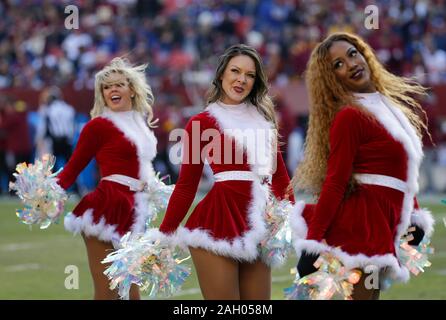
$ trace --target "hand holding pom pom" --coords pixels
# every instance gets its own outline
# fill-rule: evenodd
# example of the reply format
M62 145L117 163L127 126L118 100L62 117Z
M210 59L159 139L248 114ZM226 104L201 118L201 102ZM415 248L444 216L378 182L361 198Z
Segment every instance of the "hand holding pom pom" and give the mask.
M107 256L101 263L113 263L106 269L104 273L110 280L110 289L114 290L117 286L119 294L122 299L129 299L129 293L132 283L136 284L140 287L142 291L148 292L150 298L154 298L158 296L167 297L171 296L179 290L187 278L190 274L190 268L181 264L190 257L181 260L180 252L176 251L170 243L169 238L156 229L151 229L143 235L136 235L126 234L121 240L121 248Z
M353 285L359 282L361 275L361 271L355 269L351 270L346 269L340 260L330 253L321 253L319 257L313 265L320 270L301 278L297 275L293 286L285 289L284 288L285 298L289 300L329 300L337 298L347 300L352 300L351 296L353 291Z
M424 268L431 266L431 262L428 259L428 254L433 254L435 249L430 246L430 238L425 235L420 243L416 246L409 245L413 239L413 235L409 233L414 230L408 229L409 234L405 236L400 239L399 254L399 259L402 265L405 265L412 274L417 275L421 272L424 272Z
M59 172L51 173L55 163L55 157L51 155L45 154L41 160L36 160L35 164L31 164L21 163L16 166L16 173L13 174L17 181L9 183L9 188L14 191L24 204L24 209L15 211L22 223L30 225L39 224L41 229L45 229L52 223L57 223L64 210L64 204L67 199L67 195L64 189L58 185L56 176Z

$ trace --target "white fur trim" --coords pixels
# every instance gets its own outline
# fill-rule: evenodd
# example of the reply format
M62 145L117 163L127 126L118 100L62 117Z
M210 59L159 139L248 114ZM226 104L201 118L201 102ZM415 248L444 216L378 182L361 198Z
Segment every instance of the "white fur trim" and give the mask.
M401 214L401 218L394 241L397 253L401 236L405 234L410 223L411 215L413 209L414 197L418 189L418 176L419 168L423 154L420 141L413 128L403 113L391 103L388 99L381 95L382 102L377 95L369 99L364 100L360 99L359 102L371 112L395 140L401 142L408 156L407 175L407 181L408 191L404 196ZM405 266L400 265L398 260L393 254L377 255L369 257L363 254L351 255L342 250L314 240L306 240L307 226L302 216L304 207L297 202L293 211L291 221L291 225L293 229L293 244L298 256L300 256L303 250L312 253L319 253L325 251L331 252L338 257L347 268L364 267L368 265L373 265L380 268L387 267L381 275L380 283L384 284L387 277L395 281L407 282L411 276L408 270ZM395 117L386 112L381 109L387 105ZM397 124L398 120L401 125Z
M363 254L352 255L345 252L339 248L335 248L319 241L311 240L306 240L308 229L306 222L302 215L305 205L304 201L300 201L295 204L290 217L290 223L292 230L292 235L293 245L297 255L299 258L304 250L309 253L318 254L322 252L329 252L337 256L347 268L363 268L369 265L377 266L379 268L389 267L386 272L381 274L381 283L385 284L384 280L389 277L393 280L405 282L409 280L410 275L406 267L400 267L398 260L393 254L377 255L369 257Z
M230 112L228 109L225 109L217 103L212 103L206 109L209 113L217 122L220 130L226 135L232 137L235 141L238 148L245 151L247 155L247 160L252 172L261 175L273 175L273 157L276 151L274 148L277 137L272 123L267 121L257 110L254 105L248 104L243 114ZM250 135L250 133L255 133L255 136Z
M70 212L65 216L64 221L64 226L66 230L76 234L84 233L87 236L93 236L97 238L102 241L108 242L112 242L113 244L121 238L120 234L116 230L116 225L107 225L103 216L100 220L96 225L93 221L93 209L87 209L82 216L77 216Z
M428 209L423 208L421 209L415 209L411 216L411 224L413 224L420 227L425 232L426 236L430 237L432 234L434 230L435 219L433 217L431 213Z
M292 211L291 209L290 218L290 224L292 232L292 236L293 242L297 242L296 241L301 239L305 239L308 231L308 228L305 220L302 215L303 211L305 207L305 202L303 201L299 201L294 204Z
M183 247L187 246L194 247L199 247L215 253L219 255L230 257L237 260L248 261L255 261L259 256L258 244L265 238L267 230L265 221L263 215L266 205L269 191L267 185L262 185L257 181L252 181L252 189L253 197L248 209L248 216L249 230L245 232L242 236L229 240L218 240L212 237L207 230L199 229L190 230L184 227L179 227L173 236L176 245Z
M151 162L156 155L156 150L157 140L153 133L148 127L141 114L135 111L121 112L114 112L106 108L101 117L109 120L120 130L129 141L135 145L137 153L139 165L139 179L146 182L155 177L155 173ZM148 204L148 195L139 192L134 194L135 204L135 210L136 214L134 223L132 227L132 232L144 232L145 221L150 217L153 219L153 214L150 210Z
M399 239L406 233L409 226L414 204L414 197L418 190L418 182L419 168L423 155L422 146L421 141L407 118L402 111L395 106L388 98L381 94L374 94L370 95L362 95L368 97L358 100L368 110L373 113L376 118L390 134L396 140L402 143L408 157L407 170L407 184L409 191L405 193L403 203L400 221L397 228L397 233L394 240L396 249L399 245ZM387 107L388 110L382 109ZM390 111L393 115L389 114Z
M268 198L271 192L268 185L263 185L258 181L253 181L251 192L252 198L247 210L249 229L242 235L234 239L219 240L211 236L207 230L199 229L191 230L183 227L179 227L174 236L178 245L183 246L200 247L213 252L218 255L227 256L239 260L252 261L260 257L259 252L258 245L266 236L267 231L264 215ZM228 136L233 137L237 148L246 153L250 171L256 174L272 174L273 145L274 140L276 136L272 134L273 124L265 120L258 112L254 106L250 105L242 116L233 114L216 103L212 103L206 109L210 116L216 120L219 130L224 134ZM245 137L243 133L250 129L254 129L256 133L261 132L268 132L267 140L256 139L255 143L245 143ZM266 168L264 163L260 166L256 160L263 156L262 160L267 159L266 164Z

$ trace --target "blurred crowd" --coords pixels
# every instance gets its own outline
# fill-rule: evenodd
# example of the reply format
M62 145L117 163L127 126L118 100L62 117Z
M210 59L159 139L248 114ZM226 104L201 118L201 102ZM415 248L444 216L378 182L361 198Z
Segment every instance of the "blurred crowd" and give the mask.
M446 2L441 0L376 0L372 2L365 0L245 0L116 0L100 1L88 0L68 1L30 0L0 0L0 89L31 88L41 92L40 101L34 106L28 106L29 113L19 97L3 97L0 103L0 127L1 167L7 167L22 157L21 150L7 149L5 140L11 140L10 114L16 113L27 120L29 135L29 141L19 148L29 149L29 160L49 146L42 137L52 136L49 128L43 131L41 123L45 123L52 98L68 110L61 94L54 87L93 90L94 74L114 56L126 56L134 63L149 63L148 78L156 97L155 114L160 120L156 133L159 140L157 166L160 171L168 173L174 182L177 168L172 168L168 159L169 142L168 134L173 128L182 127L189 116L199 111L203 104L204 94L211 80L218 55L227 47L236 43L246 43L255 47L262 56L272 88L284 88L292 81L300 81L311 51L315 44L332 31L350 31L359 34L374 48L379 58L390 71L400 75L417 77L418 81L427 86L446 84ZM283 137L289 147L284 150L290 171L300 162L305 135L306 115L288 116L290 106L278 95L276 99ZM431 121L431 134L438 147L434 149L429 138L425 142L428 152L432 151L431 161L446 167L446 131L446 122L436 117L435 96L431 95L422 102ZM365 8L372 3L379 9L379 31L364 28ZM63 11L70 4L79 8L79 29L66 29L64 23L68 14ZM89 117L76 112L79 106L73 105L73 129L69 139L71 149L74 144L76 133ZM17 153L15 161L10 153Z

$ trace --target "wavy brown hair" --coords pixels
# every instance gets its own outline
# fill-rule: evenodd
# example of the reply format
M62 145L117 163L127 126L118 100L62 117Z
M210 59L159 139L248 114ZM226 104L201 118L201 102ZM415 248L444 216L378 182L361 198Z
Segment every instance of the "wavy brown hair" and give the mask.
M345 41L353 45L364 57L370 69L371 79L375 86L377 91L389 98L406 116L416 130L417 134L421 137L423 132L427 132L426 123L420 118L420 114L426 115L419 104L412 96L426 94L426 89L417 83L411 78L400 77L388 72L378 60L370 46L358 36L347 33L334 33L317 45L312 52L306 71L306 83L310 101L309 125L305 145L304 159L295 172L291 185L300 188L318 196L321 190L326 174L329 151L329 129L336 114L343 106L350 105L363 109L352 93L338 81L329 60L329 50L333 43L339 41ZM351 179L349 189L354 185L353 179Z
M206 106L221 99L224 93L221 78L230 60L234 57L241 55L249 56L255 62L256 75L254 84L252 90L246 98L250 103L256 107L260 114L264 116L266 120L272 122L278 130L278 125L276 115L274 109L274 104L271 98L268 94L268 80L263 65L262 61L257 51L253 48L247 45L242 44L238 44L230 47L220 56L217 69L211 86L206 95Z

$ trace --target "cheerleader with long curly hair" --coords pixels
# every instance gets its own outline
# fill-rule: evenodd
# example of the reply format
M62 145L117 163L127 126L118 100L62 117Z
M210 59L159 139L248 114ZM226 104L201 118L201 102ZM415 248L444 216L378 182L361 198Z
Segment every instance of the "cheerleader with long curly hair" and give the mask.
M354 287L352 299L377 299L385 280L408 281L410 271L398 261L398 247L400 238L406 234L409 227L414 226L412 245L419 244L424 234L429 235L433 232L433 218L427 210L418 208L417 199L419 166L423 155L421 137L426 130L424 112L413 96L425 94L425 89L411 79L399 77L388 72L378 60L370 47L358 36L346 33L337 33L329 36L314 48L307 67L306 78L310 99L310 113L304 160L297 169L291 184L316 196L317 204L297 203L293 212L294 244L299 257L298 270L301 277L316 271L313 264L320 253L328 251L338 257L347 268L356 268L364 270L366 266L375 266L380 272L380 285L366 286L365 281L366 273Z

